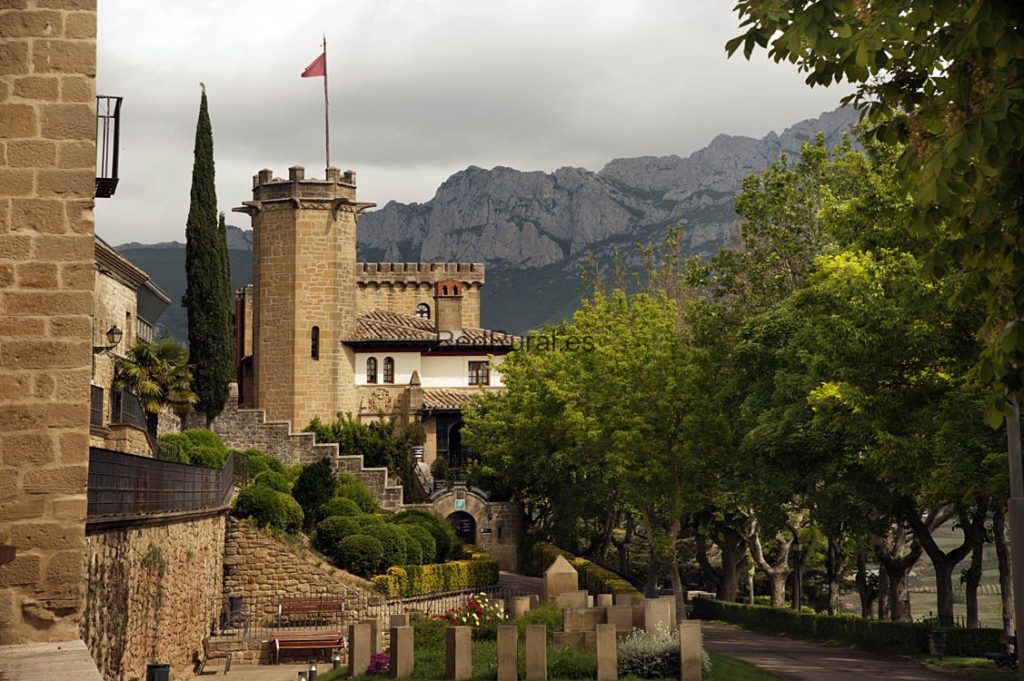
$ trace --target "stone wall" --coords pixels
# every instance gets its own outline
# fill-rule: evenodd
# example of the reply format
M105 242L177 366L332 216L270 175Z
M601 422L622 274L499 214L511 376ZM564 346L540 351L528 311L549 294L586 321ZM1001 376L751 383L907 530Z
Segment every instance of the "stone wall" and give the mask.
M371 583L332 566L293 539L286 543L244 521L229 518L227 528L224 563L223 594L225 601L231 597L241 597L244 610L251 620L251 626L256 628L273 626L279 605L284 597L305 595L316 596L327 594L345 596L346 604L342 619L345 625L356 622L367 615L367 609L384 602L381 596L373 592ZM269 659L269 646L263 645L257 647L261 662ZM239 642L236 651L252 650L251 646Z
M52 0L33 2L14 0L0 3L0 347L0 543L16 547L16 560L0 567L0 644L77 639L81 600L89 431L89 390L91 363L93 264L93 201L95 186L95 146L96 0Z
M387 262L383 263L356 263L356 311L360 314L376 309L380 309L412 316L416 314L417 304L426 303L431 311L431 319L436 319L434 283L446 279L455 279L463 284L462 328L476 328L480 326L480 301L481 289L485 281L485 265L481 263L420 263Z
M176 520L165 524L90 528L86 538L87 586L81 633L106 681L133 681L145 678L146 665L157 662L170 664L174 681L191 679L193 666L201 650L202 639L210 634L220 614L226 513Z

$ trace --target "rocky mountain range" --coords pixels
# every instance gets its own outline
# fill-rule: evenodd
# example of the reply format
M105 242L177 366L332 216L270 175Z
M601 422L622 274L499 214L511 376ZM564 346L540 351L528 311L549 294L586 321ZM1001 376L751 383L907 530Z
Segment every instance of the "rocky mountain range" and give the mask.
M801 145L822 131L829 146L837 145L858 117L850 108L831 111L760 139L719 134L705 147L688 156L647 156L612 160L599 171L568 167L550 173L499 167L488 170L471 166L450 176L427 203L391 203L361 216L359 226L359 259L365 261L463 261L488 263L487 284L483 290L482 324L519 333L570 315L579 302L578 273L584 257L591 252L602 262L616 252L630 255L636 243L658 243L676 224L684 227L684 245L690 253L709 253L728 242L736 227L733 200L746 176L760 172L783 154L798 156ZM125 244L117 248L145 269L165 288L184 290L183 282L163 282L152 266L184 246L173 242L155 245ZM233 264L246 262L238 251L252 250L250 231L228 227ZM251 258L248 272L233 271L234 282L251 275ZM183 270L158 267L176 272L183 281ZM170 329L176 337L184 334L177 328Z

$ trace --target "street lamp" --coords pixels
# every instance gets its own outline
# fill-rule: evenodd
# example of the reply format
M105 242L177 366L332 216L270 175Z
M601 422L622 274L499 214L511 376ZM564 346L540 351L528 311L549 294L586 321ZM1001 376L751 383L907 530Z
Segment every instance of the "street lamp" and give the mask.
M796 533L793 546L794 548L794 584L792 604L794 610L800 611L802 606L802 578L801 574L802 570L802 544L798 535Z
M119 344L123 336L123 332L115 323L106 331L106 338L109 345L103 346L93 346L93 354L108 353Z

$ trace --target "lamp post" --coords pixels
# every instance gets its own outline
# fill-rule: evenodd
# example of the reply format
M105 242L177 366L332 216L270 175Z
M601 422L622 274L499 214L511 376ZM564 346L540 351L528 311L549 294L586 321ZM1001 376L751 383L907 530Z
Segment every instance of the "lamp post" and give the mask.
M792 604L794 610L800 611L802 604L802 544L797 533L794 540L794 582Z
M116 347L121 341L123 336L123 332L115 323L106 331L106 339L109 345L103 346L93 346L93 354L108 353Z

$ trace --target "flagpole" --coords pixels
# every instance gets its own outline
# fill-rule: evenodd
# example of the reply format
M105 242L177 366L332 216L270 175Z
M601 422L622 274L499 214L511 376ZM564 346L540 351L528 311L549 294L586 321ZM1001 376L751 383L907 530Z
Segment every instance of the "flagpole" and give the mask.
M327 56L326 37L324 33L323 40L324 68L324 91L325 113L325 137L326 159L326 167L331 168L330 159L329 117L328 81L327 68Z

